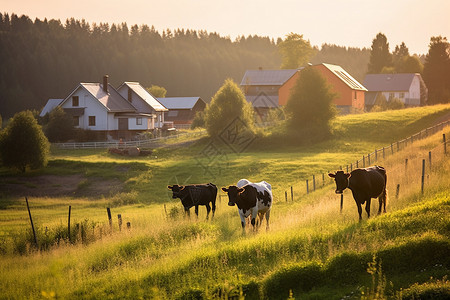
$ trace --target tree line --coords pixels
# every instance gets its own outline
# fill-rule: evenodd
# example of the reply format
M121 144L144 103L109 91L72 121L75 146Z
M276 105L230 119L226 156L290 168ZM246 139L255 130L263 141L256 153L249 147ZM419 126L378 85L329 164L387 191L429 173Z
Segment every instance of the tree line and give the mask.
M226 79L230 78L239 83L247 69L278 69L283 62L278 48L281 38L276 41L267 37L253 36L239 37L232 41L229 37L223 37L216 33L184 29L158 31L147 25L134 25L130 27L125 23L118 24L98 23L90 24L84 20L68 19L63 23L59 20L32 20L24 15L0 14L0 60L2 64L0 71L0 113L5 120L17 112L29 109L41 109L49 98L64 98L81 82L100 82L103 75L108 74L112 84L116 86L125 81L139 81L144 87L159 86L167 89L167 96L199 96L208 102ZM321 58L312 62L340 63L350 73L359 73L355 77L362 81L361 68L354 63L355 59L366 66L368 61L368 50L349 49L328 44L323 52L316 48L314 54Z

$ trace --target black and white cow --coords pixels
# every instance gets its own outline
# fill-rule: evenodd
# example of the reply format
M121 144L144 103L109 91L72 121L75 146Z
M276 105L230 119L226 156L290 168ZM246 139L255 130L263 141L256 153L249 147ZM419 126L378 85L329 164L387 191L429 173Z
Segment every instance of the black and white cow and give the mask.
M336 188L335 192L338 194L342 194L347 187L351 190L358 209L359 217L360 221L362 218L362 205L366 203L365 209L367 213L368 217L370 217L370 206L372 198L378 198L379 202L379 207L378 214L380 214L383 205L383 211L386 212L386 202L387 194L386 187L387 179L386 170L380 166L374 166L362 169L356 169L349 173L344 173L344 171L338 171L335 173L328 173L329 176L335 179L336 184Z
M207 220L211 209L210 203L212 204L212 208L213 218L216 208L217 186L211 183L206 184L191 185L178 185L168 186L168 189L172 190L172 199L180 198L181 202L184 207L186 214L189 215L189 209L193 206L195 206L195 212L198 217L198 205L205 205L207 210Z
M264 181L257 183L252 183L245 179L241 179L236 186L223 187L222 190L228 194L229 200L228 205L231 206L237 205L238 207L242 228L245 229L245 221L247 217L251 215L251 223L255 230L256 219L259 215L259 224L260 226L265 215L266 220L266 227L268 230L269 226L270 211L273 202L272 189L270 184Z

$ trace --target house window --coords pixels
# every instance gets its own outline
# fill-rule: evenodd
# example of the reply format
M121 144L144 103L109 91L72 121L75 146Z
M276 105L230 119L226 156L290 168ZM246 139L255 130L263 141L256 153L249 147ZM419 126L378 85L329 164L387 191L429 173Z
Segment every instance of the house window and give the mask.
M354 95L354 100L357 100L357 92L355 90Z
M73 96L72 99L72 106L74 107L78 107L79 105L79 97L77 96Z
M400 93L399 97L400 99L404 99L405 97L405 93L403 92L401 93Z
M96 120L95 116L89 116L89 126L95 126L96 124Z
M73 116L73 126L79 126L79 116Z
M137 117L136 120L136 125L142 125L142 118L141 117Z
M389 93L389 100L393 99L395 97L395 93Z

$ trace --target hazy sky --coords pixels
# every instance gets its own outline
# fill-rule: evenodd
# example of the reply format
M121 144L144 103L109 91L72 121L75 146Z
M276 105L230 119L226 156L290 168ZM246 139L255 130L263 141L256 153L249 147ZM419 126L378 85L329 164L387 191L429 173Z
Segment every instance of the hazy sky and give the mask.
M60 19L63 23L68 18L84 19L89 22L127 23L129 27L135 24L154 25L157 30L182 28L187 29L205 30L234 38L239 35L257 35L275 38L282 37L291 32L300 33L314 45L319 46L326 43L349 46L370 48L374 37L380 31L387 36L391 51L403 41L412 53L427 54L430 37L440 35L450 39L450 0L266 0L127 0L107 0L103 1L91 0L66 1L62 0L0 0L0 12L7 13L25 14L34 20L35 18Z

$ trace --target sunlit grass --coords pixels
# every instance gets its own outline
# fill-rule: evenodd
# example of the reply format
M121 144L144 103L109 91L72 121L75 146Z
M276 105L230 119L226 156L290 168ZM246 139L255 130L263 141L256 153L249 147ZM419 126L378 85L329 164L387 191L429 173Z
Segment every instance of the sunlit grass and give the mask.
M353 140L331 141L312 147L289 147L278 151L250 150L244 153L230 155L228 169L215 179L218 187L235 183L237 179L246 178L254 181L265 180L273 185L275 199L268 232L263 226L255 233L249 228L242 232L236 207L228 207L226 198L219 196L215 218L206 221L206 208L200 207L198 220L192 210L190 219L184 218L179 199L172 200L165 186L174 175L190 176L193 183L208 181L192 155L201 150L205 142L200 140L186 151L179 149L163 149L157 152L157 158L117 158L101 150L82 150L79 156L73 150L55 150L48 172L55 171L70 175L82 171L86 177L120 178L126 185L122 193L96 199L67 197L57 198L29 198L34 224L41 233L47 228L67 227L68 205L72 205L71 226L89 219L94 238L87 243L71 243L65 240L45 251L35 252L30 242L24 255L15 254L10 245L0 244L4 252L0 258L0 290L10 299L73 298L165 298L172 299L198 289L211 299L220 290L229 292L240 286L250 298L259 298L259 288L270 293L269 285L285 267L288 280L291 273L297 276L306 270L325 277L318 278L311 293L299 288L294 290L294 297L325 298L341 298L353 291L359 292L358 285L370 284L370 277L365 271L373 253L381 255L396 289L409 287L413 282L426 282L430 276L440 276L447 271L442 267L429 268L418 277L415 265L408 269L403 278L392 270L399 260L405 268L404 260L419 258L395 256L398 250L409 254L411 249L421 249L429 244L438 249L447 249L450 206L450 164L442 152L442 132L423 140L419 141L377 163L387 168L389 200L386 214L376 217L378 202L372 201L372 218L359 223L355 204L350 192L345 190L343 210L340 212L340 196L335 194L328 177L324 188L319 177L316 191L306 195L304 180L355 160L384 143ZM0 211L0 235L9 243L22 236L17 232L30 231L30 226L24 198L3 198L6 204ZM346 259L362 262L361 272L350 279L332 272L345 269L349 263ZM426 169L425 192L421 194L421 163L432 150L432 166ZM113 231L109 228L106 207L111 207ZM351 122L364 123L364 117L350 116ZM122 231L118 226L118 213L123 219ZM279 297L286 295L290 290L280 290ZM290 198L290 186L294 191L294 203ZM396 197L396 185L400 183L400 194ZM326 281L333 274L335 282ZM414 125L413 119L402 122ZM132 228L125 228L128 221Z

